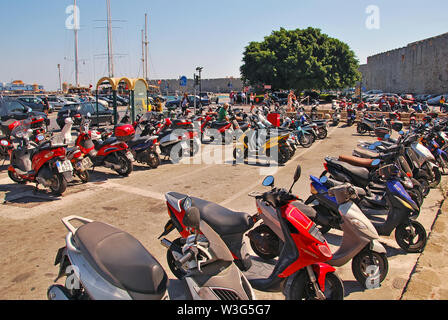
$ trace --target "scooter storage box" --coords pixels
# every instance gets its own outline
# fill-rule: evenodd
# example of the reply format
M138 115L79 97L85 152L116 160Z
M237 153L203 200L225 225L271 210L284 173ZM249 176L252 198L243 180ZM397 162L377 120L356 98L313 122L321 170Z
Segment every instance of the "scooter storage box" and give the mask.
M280 126L280 114L278 113L270 113L267 115L267 119L273 126L278 127Z
M117 140L126 142L132 140L135 135L135 130L131 124L126 124L128 125L123 125L115 127L114 132L114 134L117 139Z
M380 127L379 127L375 129L375 135L379 138L384 139L384 138L388 133L389 135L389 131L388 128Z

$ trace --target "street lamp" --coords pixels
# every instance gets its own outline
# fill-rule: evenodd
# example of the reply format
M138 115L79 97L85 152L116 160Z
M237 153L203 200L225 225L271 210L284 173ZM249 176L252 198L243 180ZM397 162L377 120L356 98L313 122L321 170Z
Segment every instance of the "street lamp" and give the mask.
M199 75L199 96L201 96L201 90L202 92L201 83L201 72L203 68L204 67L198 67L197 66L196 71L198 71Z

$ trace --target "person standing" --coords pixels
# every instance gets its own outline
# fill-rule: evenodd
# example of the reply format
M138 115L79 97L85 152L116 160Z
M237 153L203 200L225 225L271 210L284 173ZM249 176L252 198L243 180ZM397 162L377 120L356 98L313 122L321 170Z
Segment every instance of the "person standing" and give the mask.
M290 90L288 97L287 108L289 112L293 112L294 111L293 104L296 100L297 99L293 91L294 90Z
M189 105L188 96L187 92L186 94L185 92L181 101L181 105L182 113L185 114L186 114L186 111Z
M46 115L48 115L49 111L49 102L47 97L46 95L43 99L43 103L44 105L43 110Z
M246 97L246 95L244 91L242 93L241 91L241 96L242 104L247 104Z
M250 104L253 105L254 105L254 98L255 96L253 92L251 92L250 95Z

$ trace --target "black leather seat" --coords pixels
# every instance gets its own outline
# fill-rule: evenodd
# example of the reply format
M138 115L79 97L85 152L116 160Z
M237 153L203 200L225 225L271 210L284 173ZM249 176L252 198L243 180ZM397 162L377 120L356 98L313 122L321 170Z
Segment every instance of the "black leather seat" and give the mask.
M244 212L238 212L230 210L215 203L198 198L192 197L192 206L196 207L199 209L202 219L212 227L218 234L223 235L242 233L250 229L253 225L250 215Z
M104 141L98 142L99 143L95 144L95 148L96 150L100 150L103 146L111 144L117 142L117 138L115 137L111 137L109 138Z
M83 255L97 272L104 278L112 284L126 291L134 298L158 300L162 298L165 293L167 287L168 279L164 270L157 260L146 250L140 242L131 235L110 225L95 221L81 226L75 233L74 238Z
M151 137L147 136L143 136L143 137L138 136L127 142L128 147L131 148L137 145L146 143L146 141ZM156 139L156 137L153 137L153 139Z
M216 121L214 122L212 122L211 127L212 128L220 128L227 125L229 123L225 121L220 122Z
M355 184L356 185L360 186L364 186L368 184L369 182L369 170L365 168L361 167L354 166L344 162L337 160L329 158L326 158L327 163L331 165L334 165L337 169L342 170L345 174L349 176L354 180Z

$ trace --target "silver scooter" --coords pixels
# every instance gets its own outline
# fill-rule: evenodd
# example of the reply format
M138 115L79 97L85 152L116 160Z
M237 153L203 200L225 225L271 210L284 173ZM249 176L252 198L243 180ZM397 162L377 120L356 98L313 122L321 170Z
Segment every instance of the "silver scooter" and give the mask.
M341 217L341 221L340 225L343 232L342 242L337 251L333 253L333 258L328 262L330 265L340 267L352 260L352 271L357 281L364 287L369 289L379 287L380 283L384 280L388 272L388 260L386 254L386 250L382 244L378 241L380 237L374 226L357 205L352 201L358 197L357 188L347 183L328 189L328 196L335 197L338 204L338 210Z
M65 285L54 284L49 287L47 294L49 300L83 300L87 299L104 300L151 300L170 299L168 292L168 277L162 266L143 246L139 241L129 234L110 225L76 216L69 216L61 220L69 232L66 237L66 246L59 249L55 262L60 268L56 281L66 275ZM256 298L249 282L233 262L233 257L225 244L209 225L200 218L199 210L194 207L189 207L182 222L186 226L195 230L195 234L189 236L182 250L183 256L176 260L177 264L187 270L186 276L182 279L187 299L202 300L251 300ZM77 229L69 222L75 220L84 224ZM172 244L165 238L161 243L168 247Z

